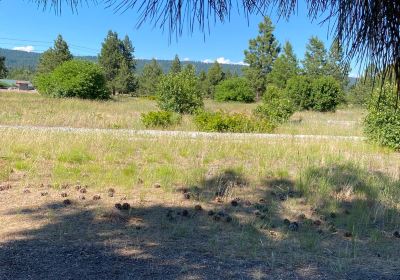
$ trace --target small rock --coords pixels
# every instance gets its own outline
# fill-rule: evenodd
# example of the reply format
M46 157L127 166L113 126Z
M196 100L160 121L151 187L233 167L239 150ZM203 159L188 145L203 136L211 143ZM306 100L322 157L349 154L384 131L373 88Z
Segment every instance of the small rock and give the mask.
M348 238L353 236L351 232L346 232L345 231L344 236Z
M123 203L122 206L122 210L129 210L131 207L129 203Z
M209 210L208 213L209 216L212 216L216 213L212 210Z
M63 202L64 205L71 205L72 203L70 199L65 199Z
M284 224L286 225L290 225L291 223L289 219L285 218L283 221Z
M97 194L93 196L93 200L95 200L96 201L101 199L101 196Z
M116 203L115 206L116 209L121 210L122 210L122 206L121 203Z
M152 186L155 188L161 188L161 184L157 183L156 183Z
M62 195L60 196L64 198L68 196L69 195L65 192L63 192L59 195Z
M393 234L394 237L399 238L400 238L400 232L399 231L395 231Z
M232 206L234 207L238 206L238 201L236 200L232 200L231 203Z
M294 231L298 231L299 227L298 223L297 222L294 222L290 223L288 227L290 229L288 230Z
M202 206L200 205L195 205L195 207L194 207L196 211L202 211Z

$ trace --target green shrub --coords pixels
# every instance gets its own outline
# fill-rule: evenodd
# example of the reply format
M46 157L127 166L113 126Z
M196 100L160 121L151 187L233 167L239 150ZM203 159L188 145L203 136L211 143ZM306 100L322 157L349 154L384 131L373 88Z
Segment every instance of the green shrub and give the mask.
M234 101L250 103L250 102L254 102L255 95L247 80L248 79L238 77L222 81L221 83L216 86L215 91L214 98L218 101Z
M171 111L179 113L187 113L191 114L195 112L200 108L203 107L203 102L201 93L198 86L198 80L193 70L188 69L177 73L171 73L162 77L158 85L157 89L158 105L162 110Z
M141 116L141 120L143 124L144 124L146 128L159 127L167 127L175 124L179 124L181 120L181 116L178 114L172 112L166 111L152 111L154 112L142 113Z
M266 91L263 97L263 104L257 107L254 112L255 115L266 120L274 126L278 126L278 125L287 121L295 111L295 107L293 104L292 100L288 97L286 91L282 90L275 86L268 86Z
M368 138L372 141L381 145L389 147L400 152L400 108L396 108L396 93L395 86L388 83L384 85L383 89L377 88L374 92L368 108L368 113L364 121L364 130Z
M287 95L292 101L298 110L307 110L312 109L313 105L311 79L306 76L295 76L289 79L287 83L286 90Z
M5 83L0 81L0 89L6 89L10 86L9 85Z
M312 107L313 110L322 112L333 111L335 110L337 105L344 100L343 94L340 85L334 78L329 76L324 76L326 77L321 77L313 80L312 85L312 98L313 102Z
M36 77L35 81L35 85L39 93L55 97L75 97L87 99L105 99L109 97L110 93L107 89L105 76L100 66L91 62L79 60L72 60L63 63L52 72L48 74L42 74Z
M233 114L228 114L221 112L213 112L201 111L203 112L198 112L194 118L194 121L198 129L202 131L215 132L233 132L237 133L256 132L270 132L273 128L267 121L247 116L246 115L237 113Z

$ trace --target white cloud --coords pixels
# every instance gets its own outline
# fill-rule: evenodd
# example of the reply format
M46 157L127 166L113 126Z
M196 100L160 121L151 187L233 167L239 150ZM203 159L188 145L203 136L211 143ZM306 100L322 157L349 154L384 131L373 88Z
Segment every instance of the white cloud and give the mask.
M28 46L14 47L13 50L16 50L21 51L30 52L34 51L34 47L29 45Z
M190 61L191 60L187 57L182 60L186 61Z
M210 59L206 59L201 62L206 63L214 63L216 61L221 64L225 64L242 65L246 65L246 66L249 64L242 62L244 61L234 62L229 59L222 57L220 57L214 60Z

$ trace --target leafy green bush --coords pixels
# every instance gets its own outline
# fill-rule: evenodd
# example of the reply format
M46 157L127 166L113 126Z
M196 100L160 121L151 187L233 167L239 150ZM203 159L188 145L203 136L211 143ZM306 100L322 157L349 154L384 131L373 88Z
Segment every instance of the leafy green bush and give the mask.
M335 110L337 105L344 100L343 94L340 85L334 78L329 76L324 76L326 77L322 77L315 79L312 83L312 108L313 110L322 112L333 111Z
M389 147L400 152L400 108L396 108L396 93L395 86L388 83L386 83L381 91L378 87L374 92L368 109L368 113L364 121L364 130L368 138L372 141L381 145Z
M194 118L194 121L198 129L202 131L215 132L233 132L237 133L256 132L270 132L273 128L268 122L264 120L246 116L246 115L237 113L233 114L228 114L221 112L213 112L201 111L203 112L198 112Z
M52 72L48 74L42 74L36 77L34 83L37 89L40 93L54 97L75 97L87 99L105 99L109 97L110 93L107 89L105 76L100 66L91 62L79 60L72 60L63 63Z
M286 91L287 95L292 101L298 110L307 110L312 109L313 105L311 79L306 76L295 76L287 81Z
M286 91L282 90L275 86L268 86L266 91L263 97L263 104L257 107L254 112L255 115L266 120L273 125L276 126L287 121L295 111L295 107L293 104L292 100L288 97Z
M222 81L221 83L216 86L215 91L214 98L218 101L236 101L249 103L254 101L255 95L246 78L235 77L237 78L233 78L226 80Z
M0 81L0 89L6 89L10 86L9 85L5 83Z
M141 120L143 124L144 124L146 128L159 127L167 127L175 124L179 124L181 120L181 116L178 114L172 112L166 111L152 111L154 112L142 113L141 116Z
M197 78L193 70L188 69L177 73L170 73L161 78L157 88L158 105L162 110L171 111L179 113L187 113L191 114L193 113L203 106L202 94L199 89Z

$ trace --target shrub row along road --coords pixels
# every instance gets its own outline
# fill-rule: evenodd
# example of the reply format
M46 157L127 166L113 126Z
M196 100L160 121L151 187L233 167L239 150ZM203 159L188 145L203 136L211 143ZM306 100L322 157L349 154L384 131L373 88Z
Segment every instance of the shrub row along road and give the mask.
M320 135L302 135L280 134L270 134L248 133L220 133L202 132L180 131L149 130L118 129L83 128L65 127L32 126L6 125L0 125L0 129L5 130L9 129L14 130L20 130L44 132L55 132L86 133L97 133L118 135L137 136L167 136L171 137L194 138L192 139L200 138L223 139L242 140L250 138L267 139L291 139L314 140L337 140L358 141L362 141L366 140L366 137L352 136L342 136Z

